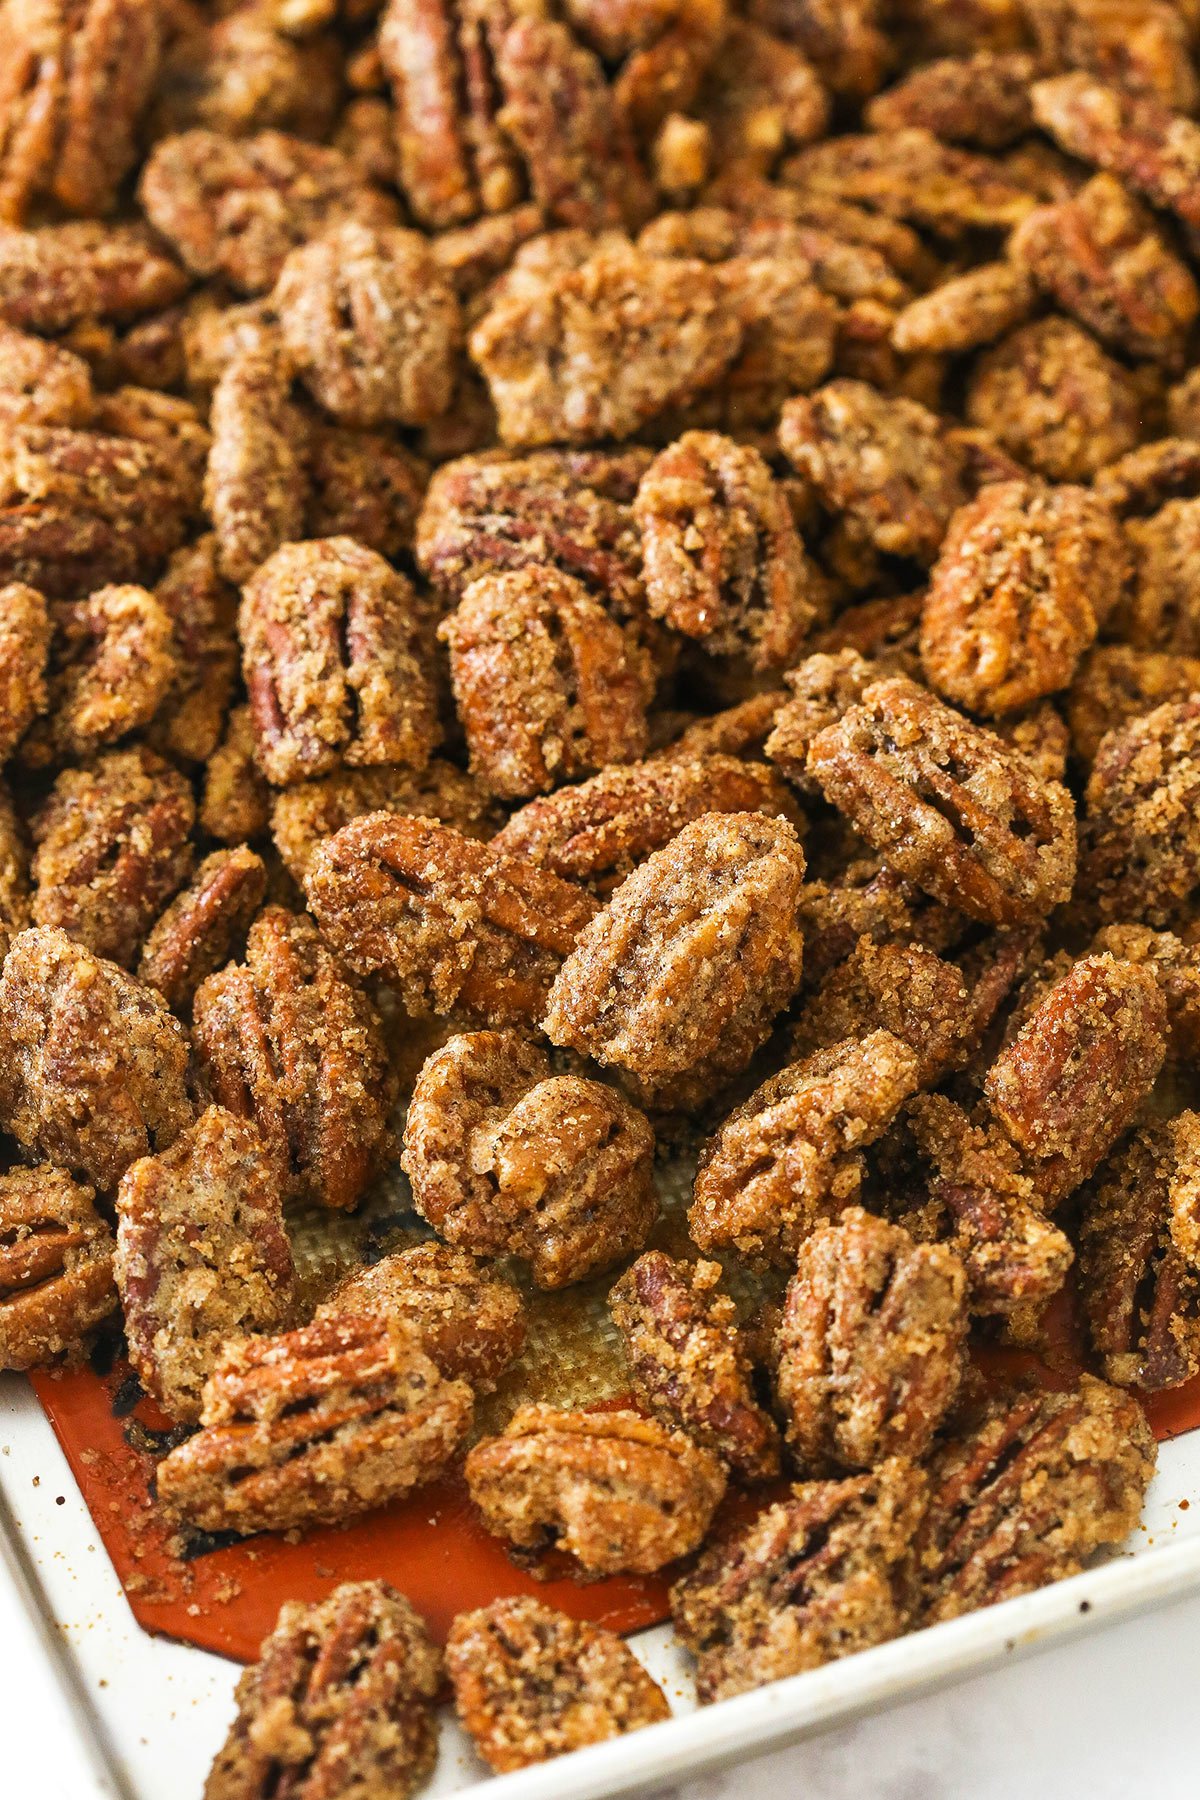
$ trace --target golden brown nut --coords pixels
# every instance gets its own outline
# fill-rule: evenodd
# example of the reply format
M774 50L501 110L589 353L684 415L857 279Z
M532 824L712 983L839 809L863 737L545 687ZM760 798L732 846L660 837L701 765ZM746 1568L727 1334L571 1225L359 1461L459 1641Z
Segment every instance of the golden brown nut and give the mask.
M39 591L18 582L0 587L0 765L7 761L25 732L47 703L46 668L53 628L45 600Z
M732 1248L753 1261L791 1266L802 1243L819 1223L833 1219L858 1200L864 1169L860 1150L882 1136L919 1084L919 1063L913 1052L890 1032L878 1030L861 1040L848 1040L791 1065L769 1079L726 1119L705 1149L696 1178L688 1221L692 1238L705 1251Z
M829 123L830 102L825 87L804 51L773 32L735 15L727 20L716 62L694 105L707 131L707 158L725 183L769 174L783 155L820 137ZM714 19L724 8L690 8L695 14L707 9ZM685 20L689 7L679 9Z
M1045 69L1084 70L1132 95L1152 96L1183 111L1193 112L1197 99L1197 74L1189 52L1195 13L1189 5L1164 4L1161 0L1049 0L1029 11L1028 20Z
M960 353L995 341L1026 321L1035 306L1035 284L1024 270L1006 261L982 264L942 283L908 303L896 315L890 339L894 349L909 355L924 353L947 354Z
M37 1168L15 1168L0 1176L0 1369L20 1370L80 1355L89 1333L115 1309L118 1300L113 1280L113 1241L111 1231L95 1209L93 1191L58 1169L45 1165Z
M819 797L820 790L807 772L808 751L815 736L828 725L837 723L848 710L861 699L864 690L883 675L892 671L886 660L867 660L854 648L842 648L832 652L819 651L809 655L783 678L791 695L777 710L769 736L764 745L764 755L803 793Z
M1086 789L1086 816L1082 826L1078 891L1084 904L1095 908L1104 920L1135 920L1160 928L1185 915L1200 880L1200 806L1197 783L1200 778L1200 693L1186 699L1167 703L1110 731L1100 743Z
M227 1340L252 1332L276 1330L287 1322L293 1304L295 1273L281 1212L281 1189L263 1143L254 1126L212 1106L166 1152L136 1161L123 1175L116 1199L118 1223L116 1269L130 1359L142 1384L174 1419L193 1422L200 1418L202 1389Z
M0 422L3 426L26 424L83 428L91 421L95 400L90 369L83 359L42 339L0 323Z
M324 1601L310 1605L295 1601L285 1604L255 1663L241 1675L236 1689L237 1715L208 1775L203 1800L262 1800L290 1792L299 1800L315 1800L338 1793L406 1800L428 1779L438 1754L434 1705L442 1676L441 1659L417 1614L405 1598L381 1581L341 1583Z
M968 423L989 432L1018 462L1053 481L1086 482L1102 468L1133 448L1141 434L1141 399L1129 372L1099 348L1094 337L1073 322L1055 315L1021 326L982 354L971 373L964 410Z
M928 61L870 101L864 110L864 120L873 130L892 131L911 127L926 128L941 140L991 150L1003 149L1020 139L1033 127L1029 89L1037 68L1033 57L1021 51L995 53L985 49L969 56Z
M0 1121L22 1147L89 1178L99 1189L110 1190L135 1158L168 1148L195 1116L185 1086L189 1059L187 1035L158 994L54 928L23 931L12 942L0 976Z
M1128 452L1100 470L1093 483L1094 494L1123 517L1137 517L1152 513L1172 499L1194 495L1200 482L1200 442L1186 435L1159 437Z
M256 763L254 754L256 739L249 705L244 703L230 713L222 739L210 757L205 770L200 822L204 830L212 837L225 844L235 844L264 836L271 821L271 792Z
M669 1718L671 1712L664 1694L620 1638L603 1627L575 1620L529 1597L511 1597L455 1618L447 1642L447 1665L459 1718L481 1757L498 1773L521 1769Z
M245 845L235 849L216 851L200 864L187 888L167 907L145 938L138 964L139 978L162 993L174 1012L186 1012L199 985L235 956L266 894L267 873L261 859Z
M473 778L450 763L435 758L419 771L397 765L339 769L331 774L295 784L274 794L271 807L271 829L275 846L295 881L304 884L313 855L321 842L355 819L377 811L426 817L453 827L465 835L483 840L491 836L501 814L494 801Z
M1124 644L1102 644L1093 649L1081 662L1064 704L1074 753L1083 764L1090 767L1107 732L1122 728L1166 702L1183 700L1200 690L1200 656L1136 649Z
M207 533L173 555L154 595L171 622L176 667L172 684L150 733L156 748L190 763L206 763L220 744L237 677L236 590L220 576L216 534Z
M232 583L244 584L279 545L302 538L310 484L304 462L308 435L305 421L291 399L291 370L276 335L262 330L249 333L246 342L238 345L216 383L210 414L212 442L205 478L204 503L217 539L221 574Z
M189 278L145 225L80 220L28 230L0 232L0 316L17 328L40 333L59 333L82 321L110 320L126 322L179 301L188 290Z
M22 759L31 766L91 755L151 722L178 676L171 619L159 601L148 591L138 586L108 586L79 602L59 604L54 610L55 637L50 661L46 718L35 722L22 747Z
M1200 649L1200 610L1196 596L1197 571L1200 566L1200 499L1172 499L1146 519L1131 519L1125 527L1133 558L1133 576L1127 611L1122 609L1121 623L1129 642L1143 650L1169 651L1194 656Z
M589 1576L650 1572L694 1550L702 1541L727 1482L721 1462L683 1435L631 1411L571 1412L533 1404L518 1409L502 1434L478 1443L466 1458L465 1473L472 1497L488 1530L530 1561L548 1548L567 1553Z
M1169 1057L1187 1067L1200 1053L1200 953L1190 933L1187 942L1170 932L1158 932L1137 924L1116 924L1100 928L1089 947L1093 954L1108 952L1119 960L1147 966L1158 981L1166 1007Z
M927 1485L921 1471L905 1460L895 1457L870 1474L839 1481L805 1483L794 1487L790 1498L766 1509L734 1537L709 1549L671 1591L672 1616L677 1635L697 1659L697 1694L704 1705L809 1669L899 1636L909 1624L904 1580L912 1535L920 1520Z
M719 1292L720 1265L709 1262L681 1263L660 1251L648 1251L637 1259L609 1294L610 1312L623 1338L636 1392L663 1424L681 1429L717 1455L741 1480L767 1480L779 1473L779 1434L773 1420L754 1398L750 1357L737 1330L735 1305Z
M849 1038L863 1038L878 1027L890 1032L917 1055L920 1085L929 1087L966 1062L1017 973L969 986L963 970L920 943L877 943L864 934L846 959L834 968L808 1000L791 1036L791 1051L803 1057Z
M346 536L392 560L405 559L412 548L415 522L429 475L425 462L388 431L369 431L331 423L319 418L308 422L306 468L310 489L307 506L307 533L316 538Z
M1033 198L997 160L948 146L919 126L870 134L831 137L800 152L783 167L784 181L808 193L866 207L932 230L945 237L959 238L975 230L1004 230L1018 223L1033 207Z
M263 910L249 931L245 964L232 964L203 981L194 998L194 1038L201 1067L216 1102L257 1125L284 1194L336 1209L352 1208L389 1149L388 1118L394 1090L381 1023L365 993L326 946L311 919L271 905Z
M25 832L6 787L0 782L0 964L7 951L12 938L31 924L28 870L29 855Z
M1000 1397L987 1405L970 1435L949 1441L929 1466L929 1507L915 1544L925 1623L946 1619L1032 1590L1078 1572L1098 1547L1119 1544L1136 1525L1155 1460L1154 1440L1135 1399L1084 1375L1077 1391Z
M273 126L316 139L327 138L337 110L341 75L341 47L326 33L295 26L286 3L278 9L252 1L250 5L236 5L211 23L201 14L173 12L170 19L175 28L160 73L150 125L154 139L198 125L235 137Z
M1032 93L1035 121L1068 153L1121 177L1153 204L1175 212L1187 225L1200 226L1200 199L1196 191L1200 160L1200 126L1174 113L1157 98L1106 84L1081 71L1037 82Z
M173 1450L157 1467L157 1496L170 1515L201 1530L249 1533L337 1522L388 1503L437 1475L457 1449L472 1423L472 1396L464 1382L445 1382L408 1329L370 1313L358 1320L326 1314L301 1329L273 1337L251 1337L229 1342L204 1388L201 1431Z

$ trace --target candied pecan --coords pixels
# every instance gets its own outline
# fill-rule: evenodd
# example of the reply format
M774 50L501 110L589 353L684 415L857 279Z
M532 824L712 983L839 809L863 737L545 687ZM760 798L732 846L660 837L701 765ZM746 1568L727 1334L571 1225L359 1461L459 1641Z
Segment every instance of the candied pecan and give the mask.
M31 823L34 842L32 915L36 925L59 928L100 956L132 968L150 925L189 875L192 862L190 834L196 816L190 786L180 774L152 752L142 748L112 752L85 767L64 770Z
M303 461L305 426L290 398L291 371L275 335L264 333L237 350L226 365L213 395L210 419L213 440L205 480L205 502L217 539L221 572L231 582L244 583L280 544L302 537L308 484Z
M802 150L784 165L783 180L807 194L863 205L953 238L979 229L1002 230L1017 224L1033 208L1033 197L1011 178L1000 162L945 145L926 129L911 128L830 138Z
M30 925L28 869L28 853L24 831L6 788L0 781L0 965L12 938Z
M1125 727L1129 722L1167 702L1183 700L1200 689L1200 654L1184 656L1160 651L1135 649L1123 643L1095 647L1083 660L1064 701L1073 752L1085 765L1091 766L1105 733Z
M794 829L786 820L753 813L706 814L695 820L629 875L604 911L584 931L555 980L542 1028L553 1043L569 1046L628 1073L643 1092L656 1097L700 1091L744 1068L799 984L804 944L795 915L805 863Z
M632 512L642 534L646 596L650 612L718 656L744 656L757 671L784 667L792 660L814 617L809 568L786 498L759 451L712 432L689 432L657 456L641 481Z
M415 525L428 477L427 464L390 435L335 425L322 420L312 420L307 435L306 470L310 485L307 509L307 532L314 538L346 536L394 561L412 550Z
M472 1395L465 1383L445 1381L409 1329L371 1313L359 1318L325 1314L306 1327L274 1337L247 1337L227 1343L204 1387L200 1431L171 1452L157 1467L157 1495L167 1513L201 1530L249 1533L337 1522L393 1501L440 1473L471 1427Z
M506 458L495 453L462 458L437 469L426 493L417 524L416 553L421 569L447 599L457 600L479 576L534 563L551 565L576 579L621 618L639 613L644 606L639 533L630 508L651 453L631 447L617 453L544 451L521 458Z
M1039 919L1070 895L1075 865L1075 822L1072 798L1058 783L1037 780L1028 761L991 733L977 727L906 678L896 677L872 684L839 722L820 731L809 749L808 770L825 795L869 842L884 852L889 865L941 901L991 924L1021 924Z
M341 537L282 545L259 567L244 589L239 616L244 671L256 733L258 763L270 781L283 786L346 764L425 763L437 736L434 695L419 658L416 599L410 582L376 553Z
M476 1394L492 1392L505 1369L520 1355L527 1336L523 1305L518 1291L461 1249L434 1241L388 1255L377 1263L351 1271L333 1291L322 1310L357 1315L370 1310L398 1319L416 1332L423 1350L447 1379L466 1381Z
M864 120L872 130L891 132L911 127L925 128L942 141L995 151L1015 143L1031 129L1033 121L1029 88L1037 72L1036 59L1024 51L995 52L983 50L960 58L940 58L909 72L895 85L872 99L864 110Z
M318 847L311 859L305 885L309 903L329 941L360 975L380 971L398 988L410 1012L451 1012L497 1026L537 1020L561 963L597 907L584 889L427 819L379 812L355 819Z
M1091 953L1111 953L1116 959L1149 967L1160 986L1167 1011L1168 1055L1186 1067L1200 1052L1200 952L1192 941L1185 942L1172 932L1160 932L1135 924L1115 924L1100 928L1090 946Z
M0 316L16 327L40 333L56 333L82 321L105 319L127 321L177 302L187 290L190 279L142 224L116 224L82 220L25 231L0 228Z
M258 1800L270 1794L313 1800L336 1794L384 1795L406 1800L428 1779L437 1758L437 1736L433 1710L441 1680L441 1659L409 1601L382 1581L344 1582L319 1604L286 1603L256 1662L241 1675L236 1689L237 1715L207 1777L204 1800Z
M448 646L455 703L467 739L472 774L490 791L506 798L525 798L609 764L635 762L646 750L646 676L641 661L626 635L579 582L549 565L532 564L519 569L482 576L467 589L454 613L443 622L437 635Z
M339 152L275 130L238 140L198 127L160 140L152 149L140 176L139 197L146 216L196 275L222 275L239 292L258 295L272 288L290 251L345 221L382 229L396 223L396 202L364 181L356 168Z
M85 600L60 604L54 614L56 633L49 674L47 716L33 726L21 753L31 766L70 756L86 757L151 722L179 675L171 617L152 593L135 585L100 587Z
M833 969L808 1001L797 1022L790 1045L794 1056L806 1056L850 1038L861 1039L876 1027L892 1033L918 1057L920 1086L930 1086L967 1060L990 1019L991 995L984 999L984 983L969 991L962 970L919 943L876 943L864 935L847 958Z
M123 1175L116 1200L118 1222L116 1268L130 1358L142 1383L172 1418L193 1423L200 1418L202 1389L228 1339L255 1331L271 1331L285 1324L293 1302L295 1277L291 1249L283 1226L280 1190L264 1146L254 1126L212 1106L166 1152L138 1160Z
M465 1472L470 1492L488 1530L530 1561L549 1548L566 1553L590 1576L657 1570L698 1547L727 1485L725 1471L717 1458L684 1435L631 1411L558 1411L542 1404L519 1407L501 1435L483 1440L466 1457Z
M82 1174L102 1189L113 1189L127 1166L138 1157L168 1147L194 1117L185 1086L189 1060L187 1036L159 995L54 928L23 930L12 942L0 976L0 1121L22 1147Z
M1121 516L1149 514L1160 508L1171 499L1195 495L1200 482L1200 442L1185 437L1158 439L1131 451L1099 470L1093 482L1094 494Z
M113 209L120 185L137 158L139 124L158 75L164 35L164 11L157 0L15 0L0 17L0 219L20 223L37 200L53 200L68 211L97 216Z
M521 245L542 232L545 222L540 208L534 202L524 202L500 213L479 218L466 225L440 232L430 242L430 250L436 264L462 299L467 300L481 293L508 268Z
M1132 447L1140 437L1141 398L1128 372L1102 351L1090 335L1070 321L1054 315L1019 328L981 355L967 387L965 407L968 422L992 433L998 442L1022 463L1055 481L1084 481Z
M663 1693L619 1637L603 1627L575 1620L529 1597L511 1597L455 1618L447 1642L447 1664L459 1717L481 1757L498 1773L521 1769L669 1718L670 1709Z
M1130 519L1124 528L1132 551L1133 573L1127 615L1121 619L1122 635L1137 649L1175 652L1193 658L1200 650L1200 599L1195 592L1200 575L1200 498L1170 500L1148 519Z
M49 700L45 675L52 634L51 619L42 593L20 582L0 586L0 767L6 762L37 715L45 710Z
M947 1246L914 1242L907 1230L852 1207L834 1224L821 1226L800 1246L797 1272L790 1282L776 1345L778 1398L785 1414L788 1440L801 1467L819 1473L834 1467L870 1469L891 1455L923 1458L956 1396L963 1373L967 1321L965 1272L957 1256Z
M89 424L95 403L90 368L81 358L64 349L9 326L0 323L0 426L28 424L50 426L80 427Z
M756 811L786 818L799 828L799 815L785 785L769 770L733 756L718 755L672 758L609 768L587 781L535 800L515 812L493 841L494 847L607 895L639 864L703 814Z
M222 843L235 844L261 836L267 831L271 818L271 793L254 760L255 736L249 705L241 705L230 713L223 738L211 755L206 768L204 790L199 817L204 831Z
M900 1635L909 1623L904 1580L912 1535L919 1524L926 1495L925 1476L905 1458L890 1458L872 1473L843 1480L799 1484L730 1539L710 1547L670 1592L675 1634L697 1658L697 1696L704 1705L822 1665Z
M297 371L320 404L336 418L353 425L369 426L392 420L408 425L421 425L446 410L452 398L462 329L458 301L420 233L402 230L374 231L349 221L288 255L274 290L271 303L279 318L283 339Z
M237 1115L256 1122L284 1193L332 1208L352 1208L390 1146L386 1124L394 1089L381 1024L369 999L324 943L311 919L271 905L262 911L248 933L245 964L229 966L204 980L194 996L194 1042L215 1101Z
M1028 9L1028 19L1044 63L1053 68L1087 71L1128 92L1153 95L1184 112L1193 111L1198 98L1196 73L1191 58L1191 37L1196 18L1188 18L1189 7L1152 0L1043 0Z
M183 25L164 56L149 126L154 138L201 126L233 138L273 127L316 139L327 138L337 111L341 78L341 49L327 34L297 41L261 6L250 0L212 22L183 15Z
M126 384L96 397L92 418L94 428L111 436L142 441L159 450L175 467L182 492L186 494L189 514L198 516L203 509L203 480L212 440L196 406L189 400L141 387Z
M1085 1375L1076 1391L1004 1395L987 1404L970 1434L950 1440L929 1465L929 1503L915 1546L925 1623L951 1618L1077 1573L1098 1547L1119 1544L1136 1525L1155 1460L1155 1445L1137 1400Z
M238 670L235 590L219 574L217 537L209 532L174 554L153 593L171 622L175 672L169 691L152 724L151 737L156 747L189 763L205 763L220 743Z
M483 1255L513 1254L528 1261L535 1284L548 1290L571 1284L640 1250L658 1214L653 1178L654 1135L645 1118L612 1088L573 1076L555 1076L545 1052L515 1032L485 1031L454 1036L428 1059L418 1076L408 1112L401 1163L411 1181L416 1208L446 1240Z
M949 445L938 417L915 401L883 395L863 382L838 379L809 397L798 397L785 405L779 427L779 444L793 465L814 484L827 508L845 518L855 534L882 551L932 562L953 513L967 498L961 456Z
M921 620L921 655L926 678L939 695L988 718L1012 713L1068 686L1080 658L1120 599L1127 565L1122 530L1109 511L1083 489L1064 486L1049 488L1029 482L996 482L954 515L932 572Z
M729 21L718 58L694 108L708 128L712 166L731 182L742 176L769 175L782 156L819 138L827 127L830 109L828 92L804 52L758 24L735 17Z
M820 1222L834 1219L858 1199L864 1172L861 1150L884 1134L919 1084L919 1063L913 1051L887 1030L875 1030L863 1038L842 1041L787 1067L769 1079L728 1116L703 1151L688 1217L690 1236L707 1252L730 1248L756 1263L792 1264L800 1245Z
M1031 277L1021 268L1007 261L985 263L950 279L908 303L896 315L891 334L892 347L906 355L927 352L949 354L966 351L991 342L1023 323L1032 312L1036 293Z
M1075 72L1035 83L1032 93L1035 120L1063 150L1120 177L1154 205L1175 212L1188 226L1200 227L1200 125L1170 110L1156 97L1105 85L1084 72Z
M138 965L139 978L162 993L174 1012L186 1012L199 985L234 956L263 900L266 889L266 870L260 858L245 845L215 852L202 862L188 886L166 909L145 938Z
M560 440L584 443L632 435L655 416L690 400L720 376L741 349L742 326L727 303L718 271L704 263L648 257L623 239L610 237L576 265L515 267L470 336L470 353L486 379L498 413L500 435L505 444L532 447Z
M0 581L26 581L50 596L71 598L107 582L137 581L152 575L183 538L191 500L185 470L154 446L134 440L63 428L23 426L0 435Z
M779 1434L772 1418L754 1399L751 1361L738 1333L734 1303L719 1293L721 1265L705 1261L680 1263L660 1251L650 1251L638 1258L609 1294L610 1311L623 1338L636 1392L663 1424L681 1429L722 1459L738 1477L748 1481L767 1480L779 1472Z
M45 1165L37 1168L16 1168L0 1175L0 1370L21 1370L69 1357L78 1357L90 1332L118 1305L113 1279L113 1241L111 1231L95 1209L93 1191L56 1168Z
M851 101L863 99L876 92L893 57L893 48L881 24L880 0L751 0L749 13L762 24L799 48L810 58L834 93Z
M674 761L730 756L745 761L755 759L761 753L785 695L779 688L756 694L716 713L696 719L656 751L657 758ZM708 810L726 810L719 804L719 782L714 784L714 805ZM788 807L773 804L770 809L791 816ZM735 810L754 810L751 806L742 803Z
M1068 1193L1086 1178L1133 1121L1162 1067L1166 1045L1166 1006L1153 971L1103 953L1082 958L1046 992L988 1072L983 1089L1006 1134L1023 1150L1042 1195L1048 1199Z
M865 660L855 649L846 648L831 652L820 651L810 655L784 677L791 696L776 712L772 729L764 745L764 754L800 791L817 795L820 791L807 775L807 754L813 738L828 725L836 723L861 697L865 689L886 672L886 663Z
M449 763L434 759L420 771L394 767L346 769L281 790L273 797L271 828L276 848L296 882L304 884L313 854L321 841L363 814L382 811L423 816L451 826L468 836L485 839L491 835L499 817L488 795L470 777Z
M1081 828L1078 894L1106 920L1135 920L1161 928L1185 913L1200 882L1200 692L1164 704L1109 731L1099 744L1086 789L1087 812Z
M663 212L639 233L638 246L658 256L691 257L719 264L741 260L749 264L783 263L791 268L794 282L813 282L824 293L847 304L868 298L893 306L910 293L883 248L838 233L836 220L810 222L805 218L762 216L735 210L738 195L730 193L726 207L708 204L683 212ZM770 195L788 197L788 190L770 188ZM761 191L749 184L752 201Z

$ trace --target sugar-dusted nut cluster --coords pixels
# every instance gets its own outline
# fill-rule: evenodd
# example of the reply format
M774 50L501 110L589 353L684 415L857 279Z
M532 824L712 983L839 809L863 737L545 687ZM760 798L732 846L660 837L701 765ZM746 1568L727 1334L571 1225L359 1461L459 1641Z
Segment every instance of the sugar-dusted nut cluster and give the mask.
M498 1774L520 1769L668 1718L671 1713L664 1694L620 1638L604 1627L573 1619L530 1597L511 1597L455 1618L447 1644L447 1665L459 1718L483 1758Z
M388 1794L404 1800L417 1790L432 1771L438 1753L434 1708L442 1678L442 1660L419 1616L406 1599L380 1580L342 1583L323 1600L310 1605L286 1602L255 1663L240 1677L236 1691L237 1715L208 1776L203 1800L255 1800L291 1789L295 1795Z
M95 1206L93 1190L51 1164L34 1168L15 1168L0 1176L0 1370L22 1369L81 1355L91 1332L118 1306L113 1276L113 1237Z
M488 1530L530 1561L553 1549L566 1554L588 1575L653 1571L693 1551L702 1541L726 1485L726 1470L717 1458L685 1434L630 1411L558 1411L542 1404L520 1407L500 1436L484 1439L471 1450L465 1463L468 1486Z

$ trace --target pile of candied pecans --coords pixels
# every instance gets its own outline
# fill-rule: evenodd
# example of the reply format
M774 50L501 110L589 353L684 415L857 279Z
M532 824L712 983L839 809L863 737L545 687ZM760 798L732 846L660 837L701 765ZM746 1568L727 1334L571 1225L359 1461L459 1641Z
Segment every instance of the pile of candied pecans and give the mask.
M339 1521L404 1496L460 1458L481 1520L523 1566L592 1578L673 1566L672 1618L709 1702L1070 1575L1135 1526L1156 1453L1139 1399L1200 1373L1200 1114L1182 1109L1200 1050L1200 99L1200 5L1179 0L0 0L0 1367L77 1359L118 1316L138 1379L179 1428L155 1472L157 1502L175 1527L242 1535ZM444 1660L406 1599L371 1581L280 1614L207 1785L208 1800L407 1795L432 1769L442 1672L483 1758L510 1770L667 1717L667 1700L619 1638L520 1597L457 1618ZM603 1278L629 1367L623 1410L526 1405L481 1439L473 1408L528 1351L525 1296ZM351 1271L314 1311L300 1300L287 1210L358 1210L398 1162L431 1240ZM1094 1372L1053 1390L982 1377L981 1346L1044 1347L1049 1308L1072 1284ZM654 1161L700 1147L687 1228L662 1217ZM749 1524L712 1523L728 1488L767 1484Z

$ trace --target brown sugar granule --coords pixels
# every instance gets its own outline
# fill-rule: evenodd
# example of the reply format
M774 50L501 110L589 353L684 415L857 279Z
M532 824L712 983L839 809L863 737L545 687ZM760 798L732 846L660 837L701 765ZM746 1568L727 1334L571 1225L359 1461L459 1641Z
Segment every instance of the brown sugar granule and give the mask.
M660 1251L649 1251L637 1259L608 1295L612 1317L622 1335L636 1392L663 1424L683 1430L723 1460L740 1479L753 1481L770 1479L779 1472L779 1435L773 1419L753 1395L751 1359L737 1328L735 1304L719 1292L721 1265L705 1261L679 1262Z
M470 1429L472 1396L465 1383L444 1381L409 1329L371 1313L357 1319L326 1314L303 1328L274 1337L248 1337L228 1343L205 1385L199 1432L171 1452L157 1467L157 1495L167 1514L202 1530L250 1533L338 1522L395 1500L440 1473Z
M248 703L231 710L221 739L206 763L199 819L204 831L223 844L235 844L264 836L271 823L271 792L255 761L256 735Z
M79 1356L91 1331L115 1309L118 1300L113 1280L113 1238L108 1226L95 1210L93 1190L50 1165L14 1169L0 1175L0 1369L21 1370Z
M275 846L292 876L302 885L318 845L354 819L378 811L424 816L455 828L466 836L484 839L492 835L500 813L492 798L473 778L450 763L434 758L421 770L390 766L342 768L328 775L292 785L274 794L271 805L271 829Z
M187 1035L158 994L53 928L25 930L13 940L0 975L0 1121L20 1145L86 1177L102 1190L113 1189L126 1167L138 1157L169 1147L194 1116L185 1086L189 1062Z
M53 628L45 599L39 591L20 582L0 586L0 765L6 762L37 715L45 709L48 697L46 670Z
M166 1152L138 1160L123 1175L116 1200L118 1222L116 1269L130 1358L143 1385L174 1419L195 1423L200 1417L202 1389L228 1339L256 1331L268 1332L287 1323L294 1296L294 1267L281 1213L281 1191L265 1147L253 1125L212 1106Z
M1196 785L1200 770L1200 695L1194 693L1187 699L1166 703L1109 731L1098 746L1086 790L1086 816L1082 823L1078 891L1083 903L1094 906L1104 920L1133 920L1162 928L1185 914L1200 879L1200 819Z
M48 676L47 718L35 726L22 752L28 763L88 756L151 723L179 675L171 618L154 594L138 586L107 586L76 602L61 602L54 611L55 634Z
M1134 447L1141 433L1141 401L1130 375L1077 324L1055 315L1022 326L981 355L970 376L964 405L968 423L988 431L1018 461L1053 481L1087 481L1100 469Z
M573 1619L530 1597L511 1597L455 1618L447 1644L447 1663L458 1715L481 1757L498 1773L521 1769L671 1717L664 1694L618 1636L604 1627Z
M418 1615L403 1596L381 1581L343 1582L325 1600L307 1605L294 1600L285 1604L256 1661L241 1675L236 1689L237 1715L207 1777L203 1800L249 1800L290 1791L299 1800L332 1799L339 1791L358 1800L406 1800L429 1778L438 1754L434 1708L442 1678L442 1661Z
M1136 649L1126 644L1100 644L1083 658L1063 702L1073 753L1086 768L1092 765L1104 737L1167 702L1181 701L1200 690L1200 654L1181 655L1164 651Z
M721 1462L682 1433L630 1411L559 1411L541 1404L518 1408L501 1435L483 1440L467 1455L465 1471L470 1492L486 1527L530 1563L548 1548L571 1556L586 1575L596 1577L620 1572L649 1573L691 1552L701 1543L727 1483Z
M265 896L268 875L260 857L245 845L212 853L200 864L186 889L173 900L147 934L138 963L139 978L159 990L175 1012L185 1013L203 979L219 970L237 953Z
M1200 226L1200 195L1197 190L1197 175L1200 170L1200 127L1150 96L1103 84L1084 72L1076 72L1035 83L1032 93L1035 120L1063 150L1122 178L1154 205L1176 213L1189 226Z

